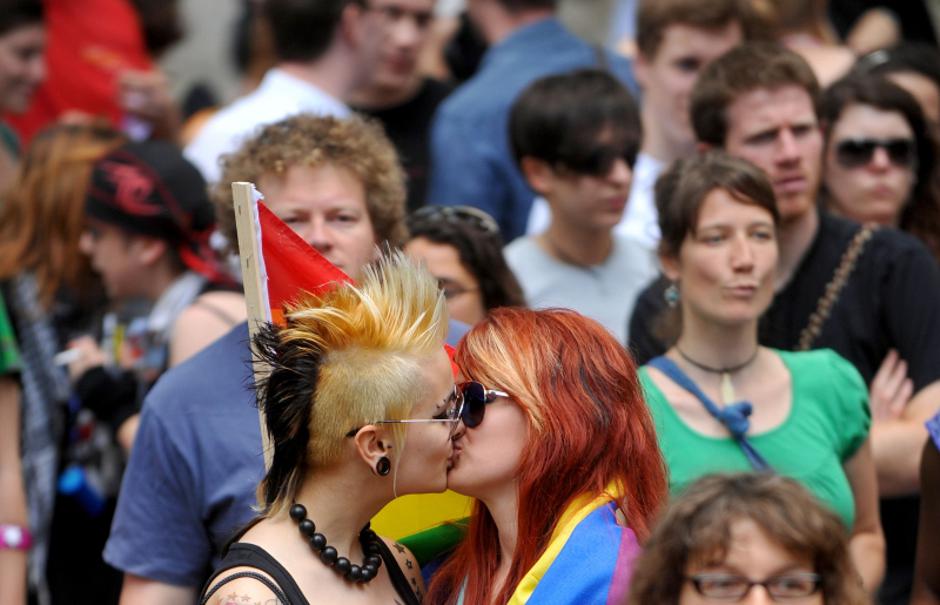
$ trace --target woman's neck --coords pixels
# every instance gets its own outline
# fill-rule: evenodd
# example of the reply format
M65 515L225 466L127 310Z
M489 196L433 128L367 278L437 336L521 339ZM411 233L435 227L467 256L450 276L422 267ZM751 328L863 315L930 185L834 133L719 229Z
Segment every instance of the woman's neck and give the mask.
M515 481L510 486L499 493L480 498L488 510L496 525L499 543L499 564L492 588L492 594L494 595L501 591L508 575L515 553L518 534L518 486Z
M359 537L361 530L369 521L391 498L380 495L383 490L364 488L364 482L338 472L317 473L315 478L305 481L295 497L295 502L304 506L307 511L307 518L315 523L317 531L325 536L329 545L334 547L340 555L355 561L363 557ZM285 511L275 521L297 525ZM337 497L345 493L348 497Z
M682 355L692 359L702 364L716 368L733 368L743 365L753 358L759 346L757 335L757 319L742 323L737 326L719 325L690 317L688 313L684 313L682 333L676 344Z

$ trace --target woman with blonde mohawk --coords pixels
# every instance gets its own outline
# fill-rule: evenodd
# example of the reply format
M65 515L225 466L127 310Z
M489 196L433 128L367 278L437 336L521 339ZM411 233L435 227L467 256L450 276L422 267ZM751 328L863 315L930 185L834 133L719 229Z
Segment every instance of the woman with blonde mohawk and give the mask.
M325 294L310 297L288 311L286 328L267 326L256 339L259 361L270 364L271 372L258 394L274 448L273 464L259 487L260 514L227 548L220 567L207 584L202 602L215 604L242 603L418 603L423 589L417 564L406 548L378 537L369 528L369 520L386 504L401 494L444 491L452 453L451 437L459 415L460 402L444 343L448 323L443 298L433 277L397 252L369 267L357 285L345 284Z

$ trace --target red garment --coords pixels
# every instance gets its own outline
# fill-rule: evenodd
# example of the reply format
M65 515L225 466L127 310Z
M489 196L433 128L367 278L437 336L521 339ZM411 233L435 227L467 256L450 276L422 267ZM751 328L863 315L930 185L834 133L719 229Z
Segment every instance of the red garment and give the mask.
M24 114L8 116L8 122L19 134L25 145L36 132L70 110L74 110L105 117L116 126L120 126L122 115L118 102L117 76L125 69L149 70L153 68L153 63L147 52L138 15L128 0L45 0L45 22L48 42L46 52L47 78L37 91L28 110Z

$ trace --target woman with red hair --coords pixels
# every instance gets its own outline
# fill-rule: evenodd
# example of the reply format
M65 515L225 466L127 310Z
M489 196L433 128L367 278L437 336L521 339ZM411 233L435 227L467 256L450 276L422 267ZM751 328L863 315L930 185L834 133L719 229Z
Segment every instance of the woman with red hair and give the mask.
M652 421L643 399L632 358L601 325L571 310L496 309L470 331L459 344L455 360L468 380L460 386L463 394L462 424L455 435L453 465L448 474L448 488L476 498L466 537L436 574L426 602L438 604L541 603L607 603L624 601L634 558L666 496L667 481Z

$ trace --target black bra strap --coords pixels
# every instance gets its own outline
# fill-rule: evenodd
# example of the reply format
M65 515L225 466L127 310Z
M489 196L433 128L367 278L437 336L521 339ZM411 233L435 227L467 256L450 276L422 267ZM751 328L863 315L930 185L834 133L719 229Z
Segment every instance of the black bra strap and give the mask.
M208 590L203 598L200 602L200 605L206 605L211 597L221 588L230 581L244 577L248 577L256 580L260 582L273 592L279 604L289 605L289 601L286 596L279 588L276 584L267 577L259 573L251 571L244 571L231 574L225 577Z

